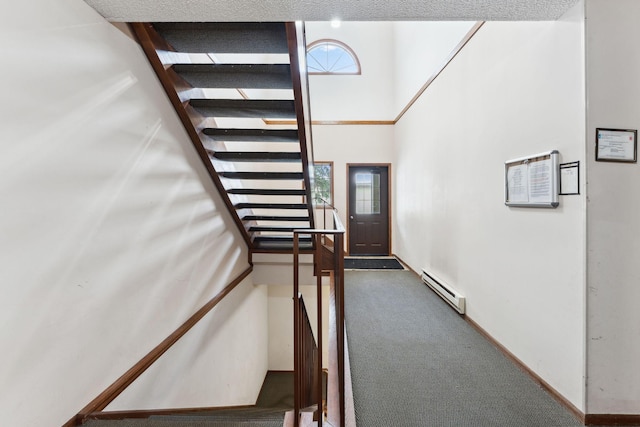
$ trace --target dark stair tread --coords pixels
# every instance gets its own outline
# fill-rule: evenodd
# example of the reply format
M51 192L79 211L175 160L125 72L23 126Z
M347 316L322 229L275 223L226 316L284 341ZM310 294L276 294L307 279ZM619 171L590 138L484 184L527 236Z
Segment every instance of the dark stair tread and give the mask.
M294 101L292 100L264 100L242 99L190 99L189 104L205 117L229 117L252 118L274 118L295 119L296 115Z
M304 230L309 228L288 226L289 227L281 226L253 226L249 228L249 232L292 232L295 230Z
M215 128L205 128L202 132L215 140L220 141L232 141L255 142L299 142L298 130L278 130L256 129L237 129Z
M308 205L303 203L263 203L243 202L235 205L235 209L274 209L297 210L304 210L308 209Z
M267 221L290 222L309 222L310 218L306 216L289 216L267 215L247 215L242 218L243 221Z
M288 53L286 30L284 23L263 23L230 22L226 23L153 23L154 27L159 34L178 51L190 53Z
M226 178L235 179L263 180L303 180L303 172L219 172L219 175Z
M293 237L290 235L266 235L264 236L255 236L254 241L266 242L293 242ZM309 235L302 235L298 238L300 242L312 242L312 237Z
M290 68L289 64L176 64L171 68L192 86L198 88L227 88L256 89L292 89L292 84Z
M293 249L293 237L282 237L278 238L270 237L256 237L253 242L254 249L269 250L282 250L284 249L289 250ZM299 243L299 248L303 250L313 249L313 241L309 238L300 238Z
M215 158L225 161L244 162L297 162L301 161L301 153L297 152L255 152L223 151L218 151L210 154Z
M230 194L253 195L262 195L285 196L305 196L307 192L303 189L267 189L245 188L233 188L226 191Z

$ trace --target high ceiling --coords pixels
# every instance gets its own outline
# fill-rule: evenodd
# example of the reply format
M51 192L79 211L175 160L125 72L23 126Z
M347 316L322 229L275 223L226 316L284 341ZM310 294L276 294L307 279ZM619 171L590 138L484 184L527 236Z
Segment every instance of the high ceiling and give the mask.
M117 22L202 21L292 21L296 20L313 21L327 21L337 18L347 21L388 21L493 20L556 20L579 0L401 0L397 1L381 0L84 0L108 20Z

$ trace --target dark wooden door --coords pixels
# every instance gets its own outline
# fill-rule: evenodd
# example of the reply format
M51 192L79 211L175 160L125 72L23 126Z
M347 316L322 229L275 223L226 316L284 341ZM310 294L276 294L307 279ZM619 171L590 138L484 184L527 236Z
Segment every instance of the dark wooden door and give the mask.
M349 217L348 221L349 237L349 255L389 255L389 215L388 166L349 166Z

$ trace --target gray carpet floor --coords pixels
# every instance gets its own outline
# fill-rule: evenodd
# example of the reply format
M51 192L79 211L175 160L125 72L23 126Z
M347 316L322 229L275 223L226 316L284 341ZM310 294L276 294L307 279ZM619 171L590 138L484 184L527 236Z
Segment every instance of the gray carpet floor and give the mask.
M345 272L345 314L348 337L356 419L358 427L445 427L570 427L583 425L578 420L509 360L433 292L413 272L369 271Z

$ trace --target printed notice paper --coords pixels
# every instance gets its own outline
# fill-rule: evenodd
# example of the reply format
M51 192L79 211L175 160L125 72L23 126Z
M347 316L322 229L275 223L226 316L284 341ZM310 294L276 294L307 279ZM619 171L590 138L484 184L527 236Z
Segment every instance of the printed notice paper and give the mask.
M597 147L596 160L622 161L635 161L636 157L635 132L632 131L597 129Z
M558 152L554 150L548 152L512 160L505 162L505 204L509 206L528 207L549 207L554 208L559 205L558 194Z
M560 194L565 195L575 195L579 194L579 162L560 164Z
M551 177L552 165L551 159L533 162L529 164L529 201L533 203L545 203L551 201L552 193Z
M508 169L507 179L508 183L508 193L510 202L520 203L529 201L528 191L528 177L527 164L520 164L522 165L513 166Z

